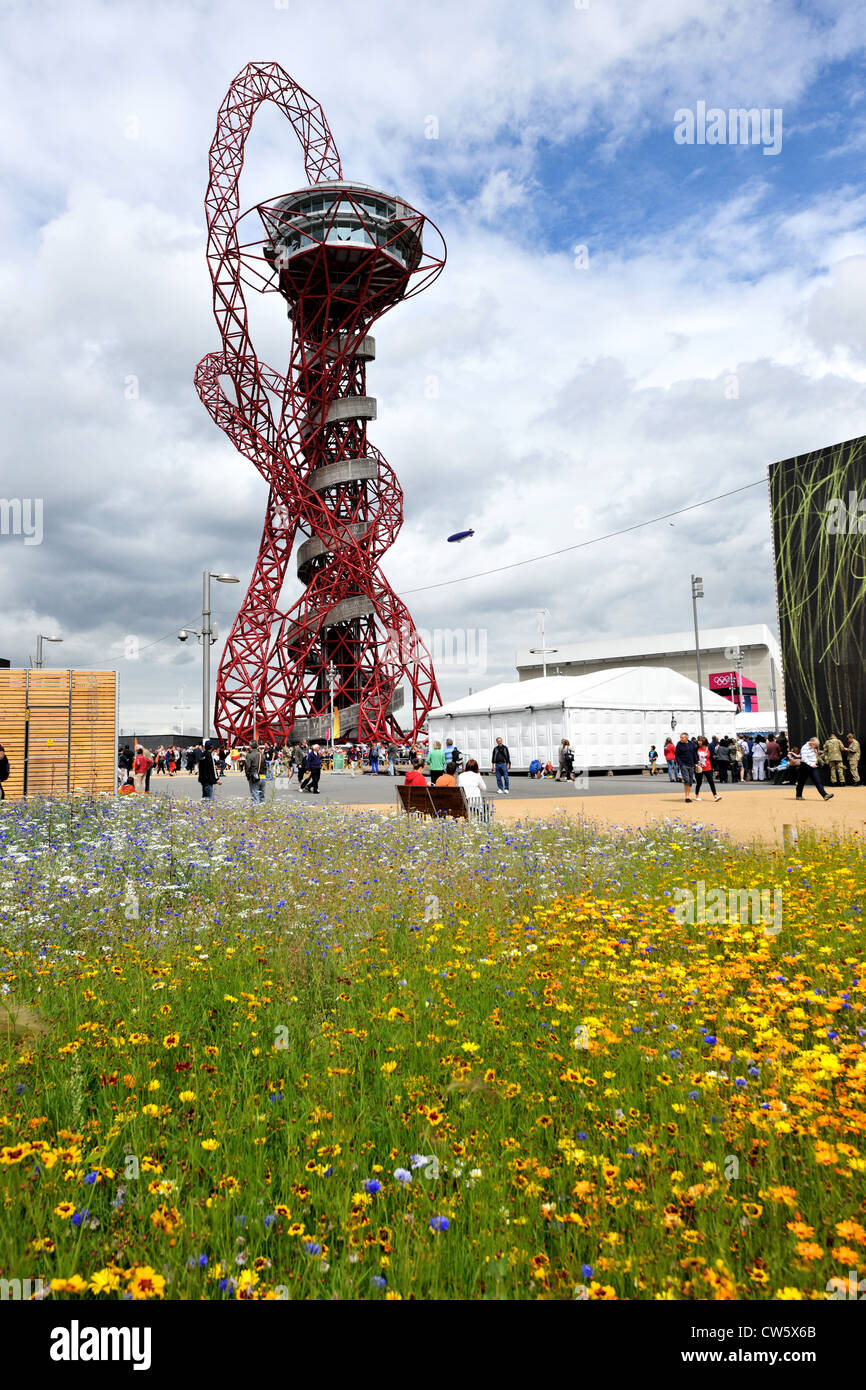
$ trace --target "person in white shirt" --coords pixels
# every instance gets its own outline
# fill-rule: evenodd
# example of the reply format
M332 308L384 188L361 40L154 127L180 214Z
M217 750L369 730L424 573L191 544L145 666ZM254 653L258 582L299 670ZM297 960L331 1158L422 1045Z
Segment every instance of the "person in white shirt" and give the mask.
M457 779L457 786L462 788L468 800L477 804L480 803L486 791L486 785L479 772L477 760L471 759L466 762L465 768L459 775Z
M832 795L825 792L818 769L817 755L819 746L818 737L812 737L800 750L800 765L797 772L796 793L796 799L802 799L802 794L806 781L811 779L824 800L832 799Z
M753 745L752 758L753 780L756 781L766 780L765 775L765 770L767 758L766 750L762 739L756 739Z

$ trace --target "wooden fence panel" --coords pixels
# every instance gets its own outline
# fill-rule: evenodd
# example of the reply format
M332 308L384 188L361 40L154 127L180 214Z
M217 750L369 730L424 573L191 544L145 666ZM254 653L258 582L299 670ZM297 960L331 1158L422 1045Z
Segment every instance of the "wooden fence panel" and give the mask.
M0 738L10 762L10 776L3 788L9 799L23 796L25 761L27 765L27 794L66 795L68 790L74 794L115 793L116 755L116 673L60 670L0 670Z

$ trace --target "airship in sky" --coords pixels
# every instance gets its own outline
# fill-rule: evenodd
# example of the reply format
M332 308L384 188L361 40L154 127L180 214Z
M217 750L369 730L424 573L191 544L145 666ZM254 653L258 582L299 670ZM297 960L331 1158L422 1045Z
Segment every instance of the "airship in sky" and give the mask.
M447 539L449 543L461 542L465 539L474 535L474 529L465 530L459 531L449 536Z

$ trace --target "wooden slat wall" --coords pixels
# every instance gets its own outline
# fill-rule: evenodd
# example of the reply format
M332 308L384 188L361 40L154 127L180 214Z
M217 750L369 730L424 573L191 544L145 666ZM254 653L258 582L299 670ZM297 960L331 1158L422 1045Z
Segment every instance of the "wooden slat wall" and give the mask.
M71 672L64 670L30 670L30 722L28 794L67 794L67 764L69 760L71 793L115 792L116 742L116 672ZM0 737L10 761L10 776L3 788L8 799L23 795L26 671L0 669Z

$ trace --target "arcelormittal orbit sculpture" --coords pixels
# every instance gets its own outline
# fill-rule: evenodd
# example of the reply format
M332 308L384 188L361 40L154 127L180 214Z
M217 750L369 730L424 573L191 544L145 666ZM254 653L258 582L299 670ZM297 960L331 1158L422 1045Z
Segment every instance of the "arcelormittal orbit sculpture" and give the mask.
M436 228L400 199L346 179L322 108L275 63L250 63L233 82L219 112L207 192L208 258L222 351L204 356L196 371L196 389L213 419L270 484L267 511L254 574L227 643L218 675L214 724L221 736L247 742L256 726L260 741L325 734L332 692L342 735L386 739L415 734L439 696L429 653L378 566L402 525L402 493L394 473L366 435L377 405L366 389L366 365L376 354L370 327L389 307L427 286L443 268L446 249ZM253 208L259 230L252 241L240 241L238 191L246 141L256 110L270 100L286 114L302 146L308 187ZM278 293L286 300L293 333L288 368L284 376L259 361L251 344L243 285ZM304 590L288 612L279 608L282 588L294 546L297 573ZM412 713L398 723L404 682L409 686ZM436 255L423 245L434 233Z

